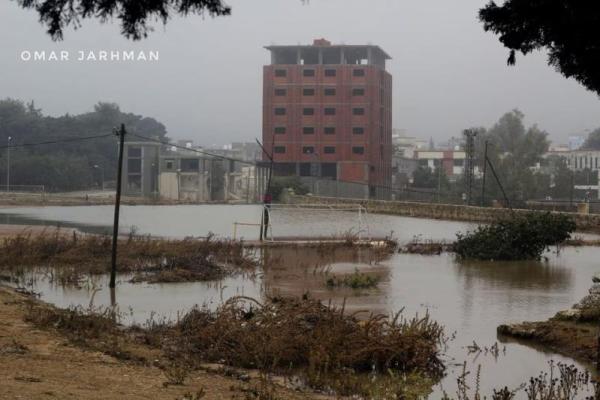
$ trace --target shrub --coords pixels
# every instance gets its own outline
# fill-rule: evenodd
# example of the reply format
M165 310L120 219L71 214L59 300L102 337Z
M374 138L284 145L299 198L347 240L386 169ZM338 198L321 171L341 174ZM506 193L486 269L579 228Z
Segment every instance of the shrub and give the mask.
M575 229L576 225L572 218L564 215L555 214L549 213L529 213L499 220L489 225L480 226L474 231L465 234L457 233L457 240L452 247L459 257L464 258L487 260L516 260L539 259L544 251L551 245L557 245L565 241Z
M271 183L270 190L273 200L279 200L283 190L289 188L293 189L295 194L300 195L306 195L309 191L308 187L303 184L301 180L297 177L293 176L294 177L273 177Z

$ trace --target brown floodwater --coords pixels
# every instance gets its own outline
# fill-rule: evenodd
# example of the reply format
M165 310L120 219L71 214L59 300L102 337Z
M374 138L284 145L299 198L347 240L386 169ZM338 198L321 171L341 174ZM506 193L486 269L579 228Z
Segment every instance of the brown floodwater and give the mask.
M363 310L376 313L393 313L403 309L406 316L429 314L445 326L448 334L455 337L448 344L444 357L449 373L435 389L431 399L440 398L443 389L452 395L456 392L456 379L465 360L473 375L481 364L481 388L489 397L492 388L508 387L512 389L548 368L550 360L578 364L566 357L500 337L495 332L499 324L524 321L545 320L560 310L570 307L584 296L591 285L591 276L600 271L600 247L563 248L560 253L548 252L542 262L460 262L450 254L431 256L396 254L380 260L367 250L350 250L323 251L303 248L272 248L255 254L266 263L254 275L233 277L212 283L130 284L127 276L121 276L116 292L116 302L126 323L143 323L151 316L173 320L197 304L215 307L232 296L241 295L262 298L265 294L300 295L307 293L326 302L346 305L346 309L353 311ZM188 222L183 223L185 235L200 235L200 228L191 224L199 214L206 221L218 214L229 218L218 233L226 237L227 225L232 219L249 217L261 208L246 205L240 209L230 206L214 206L211 212L200 211L197 205L170 214L173 220L168 224L158 223L158 211L169 214L168 208L149 208L147 218L153 221L138 225L140 231L159 236L173 236L184 214L188 213ZM452 240L457 231L471 228L473 224L373 215L369 215L370 230L384 233L391 230L404 242L417 235L425 239ZM42 299L62 307L73 305L89 306L92 297L94 306L110 306L106 277L98 277L83 283L79 288L55 286L42 274L37 273L31 280L34 290L42 292ZM376 275L381 279L377 288L362 290L343 288L329 289L325 283L329 275L353 273L356 269ZM496 357L489 353L469 354L467 347L475 341L481 348L499 344L500 354ZM49 211L36 211L27 216L22 210L10 218L27 218L48 221ZM301 222L308 219L288 214L287 219L297 226L279 226L283 229L301 229ZM128 221L136 220L131 213L142 213L139 207L130 207ZM86 225L87 221L72 217L68 222ZM214 223L214 233L220 224ZM52 214L57 220L62 215ZM475 386L474 378L469 382Z

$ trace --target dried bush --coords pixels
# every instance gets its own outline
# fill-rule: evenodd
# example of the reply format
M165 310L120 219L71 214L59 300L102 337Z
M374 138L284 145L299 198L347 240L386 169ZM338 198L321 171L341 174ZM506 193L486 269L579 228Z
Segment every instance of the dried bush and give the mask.
M243 296L231 299L215 311L195 308L173 327L171 342L168 346L171 350L171 356L190 355L200 361L222 361L231 366L283 371L302 369L313 376L348 370L359 372L384 372L391 370L404 372L417 371L432 376L440 376L445 369L440 357L440 345L444 339L444 328L428 317L405 319L399 313L394 318L379 315L360 321L355 314L346 316L343 309L324 305L313 299L270 298L263 304Z
M258 264L252 254L239 242L215 240L211 237L201 240L190 239L174 241L131 236L125 240L120 240L117 260L119 272L136 273L135 281L162 282L196 281L220 279L229 274L246 269L253 269ZM64 235L57 229L53 234L46 233L38 235L25 234L5 238L0 241L0 268L14 270L23 266L51 266L72 269L65 275L57 272L57 281L66 284L77 284L82 278L81 274L105 274L110 264L111 240L108 236L86 235Z
M575 229L576 225L572 218L566 215L547 213L526 213L499 220L489 225L480 226L474 231L463 234L457 234L457 239L453 246L453 250L460 257L466 259L497 260L516 260L539 259L544 251L551 245L557 245L565 241Z

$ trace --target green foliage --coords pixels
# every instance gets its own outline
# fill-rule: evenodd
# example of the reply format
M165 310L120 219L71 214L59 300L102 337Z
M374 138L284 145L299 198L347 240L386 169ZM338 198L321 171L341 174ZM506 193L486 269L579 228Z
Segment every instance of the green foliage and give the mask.
M463 234L459 233L453 247L458 256L465 259L498 260L516 260L539 259L545 249L552 245L557 245L565 241L575 229L575 223L572 218L565 215L548 213L528 213L521 215L515 215L509 218L499 220L489 225L480 226L474 231Z
M476 159L484 160L484 143L488 141L488 157L493 165L507 196L513 204L529 199L544 197L548 195L551 181L549 176L533 169L538 163L544 163L543 155L547 152L549 145L548 134L534 125L526 129L524 123L524 114L516 109L503 115L489 130L479 129L479 133L476 138ZM486 184L486 198L491 199L504 199L500 187L488 167L488 174Z
M420 165L413 173L413 185L418 188L424 188L435 189L439 188L443 190L448 190L450 187L450 183L448 177L445 172L443 168L438 167L434 170L431 170L429 167Z
M102 22L110 21L114 18L119 19L121 24L121 32L125 37L135 40L144 39L153 28L147 26L148 21L159 20L165 24L172 17L178 15L185 16L189 14L203 14L207 13L212 16L230 15L232 9L221 0L170 0L148 1L141 2L137 1L115 0L111 1L95 0L18 0L19 5L26 9L35 9L39 15L39 19L47 28L47 33L55 40L62 40L64 28L68 26L78 27L83 19L90 18L95 18Z
M308 187L305 186L298 177L294 176L292 177L273 177L271 181L270 189L270 193L274 201L275 200L279 200L283 190L288 188L293 189L295 194L300 195L306 195L309 191Z
M507 0L499 7L493 0L480 10L479 18L484 24L484 29L499 35L499 40L511 51L507 63L514 64L516 51L526 54L543 49L548 52L548 63L568 78L574 78L590 90L600 94L600 37L595 33L600 22L600 3L593 1L567 0L558 1L554 0Z
M103 176L108 181L115 180L117 159L117 144L115 136L109 136L98 139L24 147L11 148L11 185L44 185L48 191L67 191L100 187ZM128 113L123 113L115 103L97 103L92 112L73 116L68 114L58 117L44 116L40 110L35 108L34 102L26 104L18 100L6 99L0 101L0 145L5 145L10 135L12 145L42 142L110 134L114 127L124 123L128 131L164 140L166 139L166 127L154 119ZM5 185L6 167L6 150L1 150L0 155L0 183ZM130 140L140 140L135 137Z
M342 276L344 277L340 278L333 276L327 279L326 283L327 287L331 288L340 287L348 287L354 289L364 289L375 288L379 283L379 278L375 276L359 272L357 268L353 274Z
M600 128L597 128L589 134L587 139L582 147L585 149L596 150L600 150Z

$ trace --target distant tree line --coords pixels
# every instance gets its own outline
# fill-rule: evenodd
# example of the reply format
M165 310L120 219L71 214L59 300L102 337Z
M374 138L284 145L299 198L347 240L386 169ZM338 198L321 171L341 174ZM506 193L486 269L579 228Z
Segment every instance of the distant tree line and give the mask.
M488 143L488 157L498 177L499 183L494 177L488 163L486 182L486 205L495 200L503 201L504 196L500 184L513 206L521 205L528 200L549 198L567 200L572 196L576 199L585 197L585 191L572 189L576 185L594 185L598 183L597 174L589 169L573 172L568 168L565 158L557 155L548 155L549 144L548 133L542 130L536 124L529 127L524 126L524 114L516 109L504 114L491 128L474 128L478 132L475 142L475 162L480 172L483 171L485 143ZM455 199L461 199L466 190L465 180L461 175L452 183L442 168L431 169L425 166L419 166L413 175L413 187L438 190ZM590 149L600 150L600 128L589 134L584 147ZM478 205L481 201L482 176L477 175L472 187L473 198Z
M43 145L11 148L10 155L10 185L44 185L48 191L70 191L100 187L103 178L107 181L115 180L117 163L117 138L111 135L103 138ZM164 125L152 118L122 112L117 104L100 102L94 106L93 111L77 115L66 114L58 117L47 116L31 102L27 104L19 100L7 99L0 101L0 148L8 145L8 137L12 137L11 144L17 146L22 144L81 138L111 133L114 127L124 123L128 131L162 140L166 139L167 132ZM3 148L0 151L0 183L6 185L7 149Z

